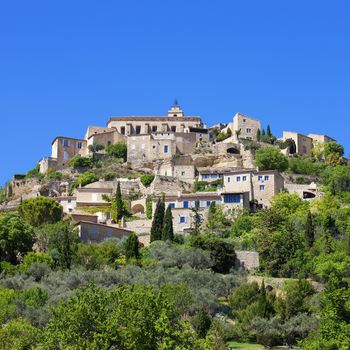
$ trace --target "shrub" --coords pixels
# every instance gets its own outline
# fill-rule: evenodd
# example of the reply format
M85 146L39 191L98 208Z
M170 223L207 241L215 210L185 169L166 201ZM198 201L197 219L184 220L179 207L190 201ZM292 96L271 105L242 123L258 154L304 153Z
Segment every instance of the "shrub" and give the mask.
M35 198L24 200L18 208L18 212L21 217L31 225L35 227L39 226L43 224L49 224L57 222L61 219L63 214L63 210L62 206L53 199L48 197L38 197Z
M127 158L127 146L126 144L122 142L118 142L118 143L110 145L109 144L106 148L107 155L108 154L116 158L122 158L125 162Z
M287 170L288 166L288 158L279 151L281 150L271 147L267 147L259 149L256 152L256 157L255 161L257 166L258 166L259 170L277 170L281 172Z
M63 176L62 173L55 171L52 169L48 169L47 174L46 172L46 177L50 180L61 180Z
M289 159L288 163L289 169L289 171L295 174L301 174L305 175L318 176L323 168L324 168L324 164L317 162L313 162L311 159L299 157L294 157Z
M150 185L153 181L155 176L153 174L149 174L147 173L148 174L143 174L140 178L141 183L146 187L149 187Z
M36 167L28 171L26 175L25 174L25 178L29 178L38 177L41 175L40 172L40 164L37 164Z
M92 158L88 157L83 157L76 155L69 161L69 165L74 168L81 168L90 167L92 164Z
M94 173L90 172L86 172L82 174L76 179L75 183L75 187L78 187L79 185L84 186L91 183L95 182L99 180L99 177Z

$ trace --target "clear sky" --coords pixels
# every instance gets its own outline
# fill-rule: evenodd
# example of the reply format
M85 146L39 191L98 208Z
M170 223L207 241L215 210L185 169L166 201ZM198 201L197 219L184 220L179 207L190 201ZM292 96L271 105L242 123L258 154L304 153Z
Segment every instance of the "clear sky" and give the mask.
M104 125L111 115L165 115L174 98L178 99L186 115L200 115L209 125L220 121L228 122L237 111L260 119L265 126L270 122L273 133L280 137L282 130L298 131L302 133L327 133L345 146L347 156L350 149L349 128L350 104L350 1L296 0L292 1L206 0L133 0L85 0L35 1L0 1L0 113L1 129L0 184L11 178L14 173L22 173L33 167L44 156L50 155L50 145L55 136L83 137L88 125Z

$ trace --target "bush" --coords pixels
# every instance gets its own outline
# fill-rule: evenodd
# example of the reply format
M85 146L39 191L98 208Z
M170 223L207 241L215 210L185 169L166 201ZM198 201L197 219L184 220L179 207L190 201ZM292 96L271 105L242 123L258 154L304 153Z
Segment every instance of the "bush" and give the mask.
M32 226L37 227L43 224L49 224L57 222L61 219L63 214L63 210L62 206L53 199L48 197L39 197L35 198L24 200L18 208L18 212L20 216Z
M26 179L35 177L39 177L41 175L40 172L40 164L37 164L36 167L28 171L26 175L25 176Z
M140 178L141 183L146 187L149 187L150 185L153 181L155 176L152 174L143 174Z
M95 182L99 180L99 177L94 173L90 172L86 172L80 175L79 176L74 183L75 187L78 187L79 185L84 186L91 183Z
M107 155L108 154L116 158L122 158L124 161L124 163L127 159L127 146L126 144L122 142L118 142L118 143L110 145L109 144L106 148Z
M46 172L46 177L50 180L61 180L63 178L63 174L59 172L55 171L52 169L48 169L47 174Z
M288 163L289 169L289 171L295 174L301 174L305 175L318 176L324 167L323 163L313 162L311 159L298 157L294 157L289 159Z
M288 158L281 153L279 149L271 147L267 147L256 150L256 157L255 161L257 166L258 166L259 170L277 170L280 172L287 170L288 166Z
M76 155L69 161L69 165L74 168L81 168L90 167L92 164L92 158L88 157L82 157L78 155Z

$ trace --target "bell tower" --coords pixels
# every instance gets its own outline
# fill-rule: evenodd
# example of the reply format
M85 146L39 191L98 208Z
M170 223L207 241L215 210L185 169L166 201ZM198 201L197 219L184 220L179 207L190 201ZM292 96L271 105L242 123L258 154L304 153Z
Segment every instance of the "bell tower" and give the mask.
M168 117L184 117L184 114L181 108L178 103L177 99L175 99L173 104L171 108L168 112Z

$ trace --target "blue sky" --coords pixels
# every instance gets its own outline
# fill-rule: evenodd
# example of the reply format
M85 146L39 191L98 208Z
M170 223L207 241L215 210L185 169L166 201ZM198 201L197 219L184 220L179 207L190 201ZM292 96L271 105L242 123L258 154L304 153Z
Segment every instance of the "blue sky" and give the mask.
M163 0L37 1L1 1L0 6L0 111L1 131L0 184L11 178L14 173L22 173L33 167L41 157L49 155L51 140L58 135L82 137L88 125L104 125L111 115L164 115L176 97L187 115L199 115L209 124L230 120L237 111L260 119L265 126L270 122L273 133L279 136L283 130L329 134L345 145L348 156L350 148L349 130L350 102L350 3L346 1L313 1L185 0L169 1Z

